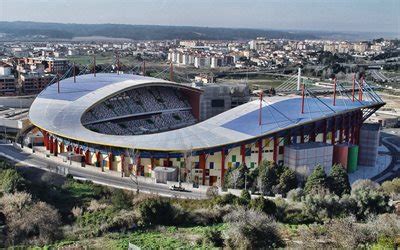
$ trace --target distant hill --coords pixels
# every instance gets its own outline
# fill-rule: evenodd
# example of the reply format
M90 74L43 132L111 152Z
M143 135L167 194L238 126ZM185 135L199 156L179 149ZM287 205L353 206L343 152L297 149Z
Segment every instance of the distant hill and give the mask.
M0 22L0 31L2 39L32 39L36 40L57 39L72 39L76 37L93 37L122 38L136 40L158 40L181 39L229 40L252 39L260 36L264 36L270 38L282 38L298 40L320 38L311 32L294 32L271 30L236 28L218 28L179 26L138 25L112 24L71 24L31 22L19 21L17 22Z

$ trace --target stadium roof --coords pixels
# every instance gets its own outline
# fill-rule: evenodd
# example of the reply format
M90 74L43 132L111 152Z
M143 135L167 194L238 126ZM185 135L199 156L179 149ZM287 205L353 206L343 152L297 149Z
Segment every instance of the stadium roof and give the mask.
M367 101L359 102L353 102L348 99L337 99L336 106L332 106L332 101L328 99L318 99L306 98L304 115L300 113L301 98L292 96L281 96L265 97L262 106L262 124L259 126L259 107L260 103L258 100L247 103L227 111L209 119L191 126L164 132L140 135L108 135L95 132L84 127L81 122L81 118L84 112L94 105L116 94L131 88L146 86L172 86L186 88L198 91L198 89L155 78L123 74L119 75L102 73L95 77L91 74L78 76L75 84L71 77L60 82L60 93L57 92L57 83L50 86L40 93L31 106L29 117L32 123L38 127L61 137L88 143L117 147L159 151L179 151L207 149L254 139L258 137L267 135L316 120L368 106L372 103Z

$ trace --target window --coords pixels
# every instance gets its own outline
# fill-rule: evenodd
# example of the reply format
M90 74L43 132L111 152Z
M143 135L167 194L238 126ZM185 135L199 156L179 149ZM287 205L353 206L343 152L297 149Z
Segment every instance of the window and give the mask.
M232 162L236 162L236 155L232 155Z
M209 165L209 169L214 169L214 162L210 162Z

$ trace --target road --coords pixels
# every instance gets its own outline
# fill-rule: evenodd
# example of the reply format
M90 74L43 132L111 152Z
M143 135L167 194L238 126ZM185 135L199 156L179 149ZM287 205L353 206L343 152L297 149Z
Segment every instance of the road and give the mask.
M133 190L136 191L136 186L129 177L124 178L115 176L102 172L97 172L83 168L72 167L67 164L56 163L33 154L26 153L21 150L14 147L10 144L0 144L0 155L21 165L31 167L39 168L45 170L50 170L57 166L61 165L68 168L70 174L76 177L92 181L99 184L104 185ZM151 183L139 182L140 192L151 193L157 194L162 196L192 199L203 199L207 197L204 192L195 191L189 192L170 191L168 185Z
M380 183L386 180L390 180L397 177L400 177L400 129L387 128L382 130L381 134L382 140L382 144L389 149L392 160L388 167L382 172L378 175L371 179Z

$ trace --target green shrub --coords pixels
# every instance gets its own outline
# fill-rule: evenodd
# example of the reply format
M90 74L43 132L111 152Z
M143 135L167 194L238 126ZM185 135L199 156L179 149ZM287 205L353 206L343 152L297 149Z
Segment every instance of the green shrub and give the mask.
M160 225L175 225L175 220L174 222L175 216L174 209L170 202L163 200L159 198L150 198L145 200L138 204L137 211L139 216L138 221L139 225L145 226Z
M132 204L132 197L123 190L119 189L115 189L112 193L111 198L111 202L113 206L117 209L130 209Z
M21 191L23 190L25 185L25 181L15 169L6 169L0 171L0 186L2 191L6 193L12 193L17 191Z
M303 189L301 188L298 188L290 190L287 194L287 199L291 201L300 202L304 196L305 194Z
M234 195L230 193L224 195L215 197L213 203L221 206L228 205L238 204L237 203L237 202L239 198Z
M280 235L275 221L268 216L261 212L253 210L246 210L242 208L238 208L223 218L229 227L224 231L225 245L232 249L245 249L252 248L256 249L261 248L266 248L279 247L284 244Z
M275 215L276 213L276 205L273 200L267 199L266 199L262 196L261 196L251 200L250 204L250 208L264 213L270 215Z
M224 244L224 240L222 236L222 232L219 230L211 228L205 231L203 241L203 245L211 245L214 247L223 247Z
M248 190L243 190L241 191L240 200L240 204L244 205L248 205L251 201L251 195Z

